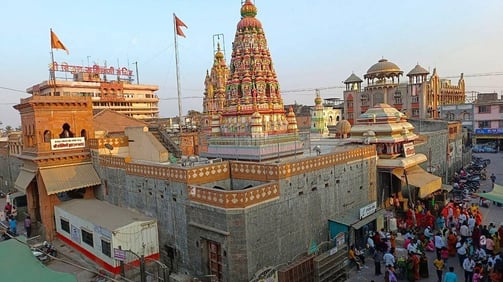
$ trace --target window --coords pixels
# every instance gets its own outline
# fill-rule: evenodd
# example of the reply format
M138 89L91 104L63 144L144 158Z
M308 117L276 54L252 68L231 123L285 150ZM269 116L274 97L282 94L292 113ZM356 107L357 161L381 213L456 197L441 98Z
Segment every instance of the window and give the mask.
M93 233L86 231L88 230L82 229L81 228L82 241L89 245L89 246L94 247L93 238Z
M490 107L488 106L479 106L478 109L478 113L490 113L491 111L490 112Z
M479 121L479 126L477 127L482 128L490 128L490 121Z
M503 128L503 120L499 120L499 124L498 128Z
M109 240L101 239L101 245L102 253L107 256L110 257L111 257L111 244Z
M412 109L412 116L419 116L419 109Z
M463 112L463 120L470 120L471 118L470 117L470 113L465 112L464 114Z
M66 232L69 233L70 233L69 221L63 218L60 218L61 229Z
M418 103L419 101L419 100L418 96L412 96L411 102L414 103Z
M502 113L503 113L503 105L500 105L499 108L499 112Z
M44 133L44 141L45 143L49 143L51 140L51 131L47 130L45 130Z
M402 100L401 96L399 97L394 97L394 104L402 104Z

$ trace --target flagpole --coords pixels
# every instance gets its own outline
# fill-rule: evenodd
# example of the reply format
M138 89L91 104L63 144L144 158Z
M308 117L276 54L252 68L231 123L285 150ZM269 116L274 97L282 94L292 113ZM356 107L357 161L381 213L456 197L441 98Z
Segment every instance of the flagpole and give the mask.
M177 28L176 20L176 16L174 12L173 14L173 18L174 36L175 54L176 74L177 89L178 101L179 121L180 132L181 134L184 122L183 120L182 122L182 108L181 93L181 89L179 73L179 56L178 49L177 36L177 31L176 26Z
M51 66L50 77L52 81L52 86L53 94L50 96L54 96L55 94L56 87L55 70L55 63L52 42L52 36L53 32L51 27L50 29L51 39Z

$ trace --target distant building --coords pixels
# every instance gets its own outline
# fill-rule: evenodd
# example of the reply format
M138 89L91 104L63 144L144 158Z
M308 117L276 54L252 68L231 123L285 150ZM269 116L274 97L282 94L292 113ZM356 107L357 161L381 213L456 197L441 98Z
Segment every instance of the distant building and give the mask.
M474 103L474 143L483 143L494 142L498 149L503 150L503 99L499 98L498 97L497 93L481 93L477 95L477 99Z
M444 105L440 106L440 119L448 121L460 121L462 128L466 129L467 138L466 138L465 145L471 145L475 126L474 125L474 120L475 116L474 109L475 107L473 103L463 103L465 104L448 105Z
M155 92L159 89L156 85L135 84L131 83L131 78L132 72L124 68L115 70L112 66L108 68L95 65L91 67L75 66L70 66L66 64L59 64L55 63L51 68L51 72L55 73L62 72L66 75L70 73L71 79L51 79L34 85L27 89L27 93L37 96L81 97L90 97L92 102L93 109L98 110L109 109L123 114L130 117L143 120L155 119L159 117L159 99ZM115 76L117 80L109 80Z
M319 134L326 136L329 134L329 128L336 126L338 122L342 119L342 113L341 109L335 108L333 104L325 103L328 101L322 99L319 92L317 90L315 101L314 99L315 105L312 111L311 121L312 123L311 132Z
M465 84L462 73L457 85L452 85L450 80L440 79L435 68L432 75L428 78L429 72L418 64L407 74L408 79L407 83L400 83L400 78L404 72L395 64L385 59L381 59L375 64L370 67L364 77L367 83L365 87L362 86L363 81L353 73L344 82L346 86L344 93L344 114L346 119L353 125L359 115L366 112L369 108L377 104L384 103L392 106L409 117L422 119L431 118L435 119L439 118L440 106L445 105L461 104L465 103Z

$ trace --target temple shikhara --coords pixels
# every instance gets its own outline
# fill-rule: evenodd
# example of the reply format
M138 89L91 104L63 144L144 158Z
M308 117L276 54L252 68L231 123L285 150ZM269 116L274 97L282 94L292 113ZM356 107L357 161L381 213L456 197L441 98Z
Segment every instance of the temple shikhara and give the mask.
M292 108L286 113L284 107L279 85L261 22L256 18L257 9L253 3L248 0L243 5L241 9L241 19L238 24L233 45L230 67L226 69L224 57L220 49L217 50L211 74L207 74L205 82L205 90L203 115L206 117L203 126L208 138L207 148L201 155L208 157L217 157L225 159L238 159L259 161L301 153L303 146L299 140L296 118ZM226 81L225 88L222 81Z

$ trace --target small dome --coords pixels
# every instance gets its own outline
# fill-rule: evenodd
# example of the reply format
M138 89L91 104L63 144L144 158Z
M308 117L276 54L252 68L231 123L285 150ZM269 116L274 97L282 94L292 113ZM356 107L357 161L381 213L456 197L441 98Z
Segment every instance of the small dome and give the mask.
M425 75L429 74L429 71L428 71L418 64L406 75L409 76L418 75L427 74Z
M241 14L242 18L239 22L237 26L238 29L246 28L247 27L251 27L262 28L262 26L261 22L257 19L255 17L257 14L257 9L251 0L246 0L246 1L241 8Z
M320 95L318 93L314 101L315 103L315 105L321 105L323 101Z
M388 104L380 103L381 104L377 104L370 108L364 113L360 115L359 119L380 118L386 118L396 120L399 118L405 117L405 115L393 107Z
M351 130L351 125L349 121L345 120L341 120L336 124L335 129L338 133L343 134L349 134Z
M378 62L369 68L365 76L364 75L365 78L370 77L379 76L379 74L385 74L394 73L401 74L403 73L397 65L391 62L390 62L386 59L380 59Z
M345 84L354 83L359 83L363 82L360 78L353 73L344 81Z
M257 13L257 9L255 5L253 4L251 0L246 0L242 7L241 8L241 15L243 18L246 17L255 17Z

